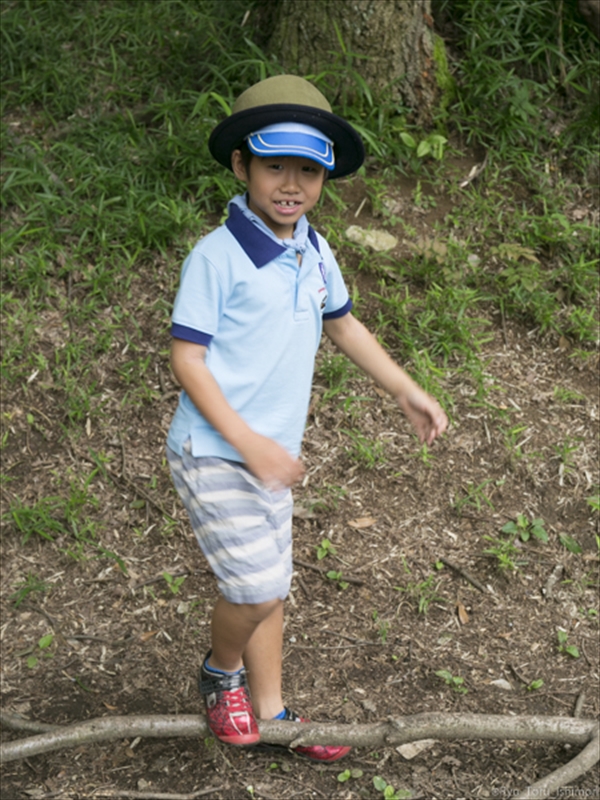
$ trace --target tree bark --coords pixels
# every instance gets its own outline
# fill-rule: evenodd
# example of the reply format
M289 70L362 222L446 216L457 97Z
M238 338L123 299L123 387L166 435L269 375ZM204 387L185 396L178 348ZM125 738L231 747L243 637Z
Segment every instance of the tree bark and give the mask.
M305 76L324 75L325 82L329 84L329 98L335 106L343 99L353 100L352 93L359 96L360 90L352 73L360 75L375 94L384 93L387 100L406 106L415 122L426 123L430 119L438 94L433 58L433 42L431 0L301 0L280 0L275 4L271 0L268 5L270 35L267 41L267 50L274 55L288 72Z

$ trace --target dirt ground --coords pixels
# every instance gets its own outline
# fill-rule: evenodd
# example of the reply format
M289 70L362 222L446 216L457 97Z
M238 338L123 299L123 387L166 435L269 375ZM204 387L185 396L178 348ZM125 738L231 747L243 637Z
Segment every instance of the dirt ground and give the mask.
M487 404L475 404L471 385L458 374L444 385L454 401L450 431L425 455L398 409L367 380L353 374L338 395L324 402L327 385L317 370L303 453L308 478L295 492L295 575L286 610L284 680L287 704L306 717L354 724L431 711L570 717L583 692L582 717L598 718L598 580L597 523L586 502L598 480L598 364L574 358L574 344L540 336L489 311L491 338L482 352L489 390ZM76 434L63 434L61 396L39 380L4 391L3 411L11 426L1 468L13 480L4 488L4 512L16 494L26 503L56 493L68 475L89 475L95 452L111 456L110 473L98 474L89 485L100 504L89 513L103 523L102 546L118 554L128 569L91 551L69 557L65 542L51 543L36 535L23 546L18 532L5 522L2 543L2 707L34 720L64 724L113 714L202 713L195 677L209 641L209 621L217 587L198 550L171 484L163 455L165 435L178 397L167 361L168 331L155 301L156 291L170 292L180 263L159 261L146 281L137 283L129 310L144 333L152 365L146 375L152 398L131 402L118 368L125 360L125 338L95 364L101 412ZM296 757L246 753L206 740L118 740L5 764L2 774L2 798L91 798L114 789L122 797L190 794L205 789L208 800L383 797L372 782L374 776L426 800L507 797L574 757L572 747L521 742L439 742L410 760L393 748L355 750L341 763L322 767ZM518 569L501 571L485 537L507 539L499 530L519 514L543 520L550 541L516 541ZM39 347L49 355L68 330L57 309L39 320ZM405 202L402 216L424 235L452 202L440 197L427 214ZM355 460L346 430L356 428L381 447L371 465ZM376 314L375 277L356 272L364 322ZM379 225L366 204L355 219L361 187L352 187L347 224ZM577 780L569 797L598 797L598 769ZM29 574L48 584L45 592L31 592L17 608L11 596ZM55 637L34 668L26 666L40 638L52 632ZM580 657L559 651L558 629L564 630ZM327 537L337 550L318 561L316 547ZM477 588L440 559L446 559L476 579L486 591ZM453 688L435 673L442 669L465 682ZM573 536L583 552L569 552L558 536ZM317 569L341 571L346 589ZM347 768L364 773L341 783L336 777ZM169 587L162 573L184 580ZM319 363L333 350L324 342ZM3 732L4 741L26 734ZM407 246L401 241L395 253L401 258Z

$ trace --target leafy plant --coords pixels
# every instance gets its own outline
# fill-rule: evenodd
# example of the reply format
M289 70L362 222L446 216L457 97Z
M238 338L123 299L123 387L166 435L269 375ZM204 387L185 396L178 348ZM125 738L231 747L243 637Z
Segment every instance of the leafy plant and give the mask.
M338 586L341 590L345 590L349 586L348 582L343 580L343 576L341 571L329 570L325 575L331 580L337 582Z
M465 694L469 691L464 685L464 679L458 676L453 676L452 673L447 670L438 670L434 674L439 677L450 687L457 693L461 694Z
M54 640L54 634L47 634L39 639L35 646L18 654L19 655L28 655L27 662L28 669L34 669L38 664L40 658L52 658L54 654L49 649Z
M343 783L351 779L357 779L363 776L363 771L357 767L353 769L347 769L337 775L337 780L339 783Z
M420 582L409 582L406 587L397 586L393 588L396 590L404 593L416 604L418 613L425 615L428 613L430 605L434 602L440 602L444 603L447 601L437 592L441 583L441 579L432 574L424 580Z
M567 534L559 534L559 540L562 545L570 552L574 554L578 554L582 553L582 548L576 540L571 536Z
M544 684L544 683L543 679L536 679L532 681L527 685L527 690L530 691L534 691L540 689Z
M407 149L408 153L408 159L411 169L418 172L420 168L420 160L430 156L439 161L443 159L445 147L448 142L446 137L437 133L431 133L424 137L418 140L411 134L406 131L400 132L400 138Z
M567 632L559 628L557 632L558 648L559 653L564 653L576 659L580 657L580 653L577 647L568 643L568 636Z
M497 560L498 568L502 571L515 571L522 562L515 559L520 553L519 549L514 545L512 541L504 539L498 539L487 535L482 537L493 545L483 550L485 554L494 556Z
M177 595L179 592L187 576L183 575L178 577L176 577L165 571L162 574L162 575L168 587L172 594Z
M544 521L540 518L536 518L530 521L524 514L518 514L516 520L506 523L501 530L503 533L517 535L523 542L527 542L532 536L539 541L548 542L548 535L544 527Z
M316 546L317 556L317 560L322 560L326 557L330 555L335 555L337 551L336 547L335 547L327 537L322 539L320 544Z
M410 790L400 789L395 789L392 785L387 783L384 779L379 776L373 776L373 784L376 790L382 793L383 800L408 800L412 797L412 793Z

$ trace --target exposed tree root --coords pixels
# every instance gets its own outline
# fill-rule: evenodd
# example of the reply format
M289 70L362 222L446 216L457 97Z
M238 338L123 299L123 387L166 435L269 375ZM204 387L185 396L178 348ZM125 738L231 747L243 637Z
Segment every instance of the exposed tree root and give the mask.
M550 717L425 713L398 718L390 718L387 722L352 726L332 723L295 723L274 720L260 722L260 729L263 741L293 747L309 744L334 744L361 747L394 746L423 739L451 740L488 739L559 742L582 746L583 750L569 762L518 795L517 800L543 797L573 781L591 769L600 759L599 727L597 721L562 717ZM37 735L3 744L0 749L1 762L8 762L60 749L96 742L135 737L165 738L180 737L204 737L210 734L205 718L197 715L161 715L104 717L66 726L50 726L25 720L13 714L1 713L0 720L1 725L14 730L43 731Z

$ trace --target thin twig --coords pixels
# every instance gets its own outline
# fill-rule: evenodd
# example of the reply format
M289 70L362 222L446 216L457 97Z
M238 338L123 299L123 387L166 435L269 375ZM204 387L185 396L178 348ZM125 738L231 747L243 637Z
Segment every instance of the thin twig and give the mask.
M593 667L594 666L591 661L586 651L584 642L582 640L581 642L581 650L587 663L589 667Z
M45 617L52 627L58 629L60 626L57 620L54 618L47 612L43 609L30 603L25 602L20 605L18 611L29 611L40 614Z
M528 679L522 676L517 670L513 664L509 664L509 666L511 670L517 679L525 686L528 686L532 683Z
M119 488L120 483L124 484L140 497L152 506L164 517L172 521L176 521L170 513L164 509L162 505L153 499L149 494L139 487L130 479L124 474L118 475L113 472L107 463L102 465L103 473ZM79 452L78 457L90 464L97 467L97 462L84 454ZM122 447L122 453L123 469L125 466L125 454L124 447Z
M164 573L145 580L138 582L131 587L134 591L144 586L150 585L158 582L164 579ZM174 578L188 576L194 573L192 570L186 568L186 569L180 571L172 574L171 577Z
M385 647L386 645L376 642L369 642L365 641L357 644L343 644L341 643L335 646L320 645L316 644L311 646L309 645L302 645L291 643L287 646L294 649L302 649L315 652L328 651L336 651L338 652L343 649L352 649L364 647Z
M57 637L62 644L67 644L67 638L63 632L60 623L47 612L44 609L26 602L21 604L17 611L31 611L40 614L45 617L53 629Z
M444 557L440 557L438 560L459 574L469 583L481 592L486 593L487 591L485 587L482 583L467 572L461 567L460 567L453 562Z
M300 575L301 574L297 574L296 579L304 594L306 599L310 601L311 599L311 595L304 581Z
M347 640L354 643L359 644L378 644L361 639L336 631L328 629L324 629L323 633L334 635Z
M100 790L93 793L93 797L114 798L130 798L133 800L193 800L211 793L224 790L228 785L222 785L203 789L189 793L169 793L148 791L126 790Z

